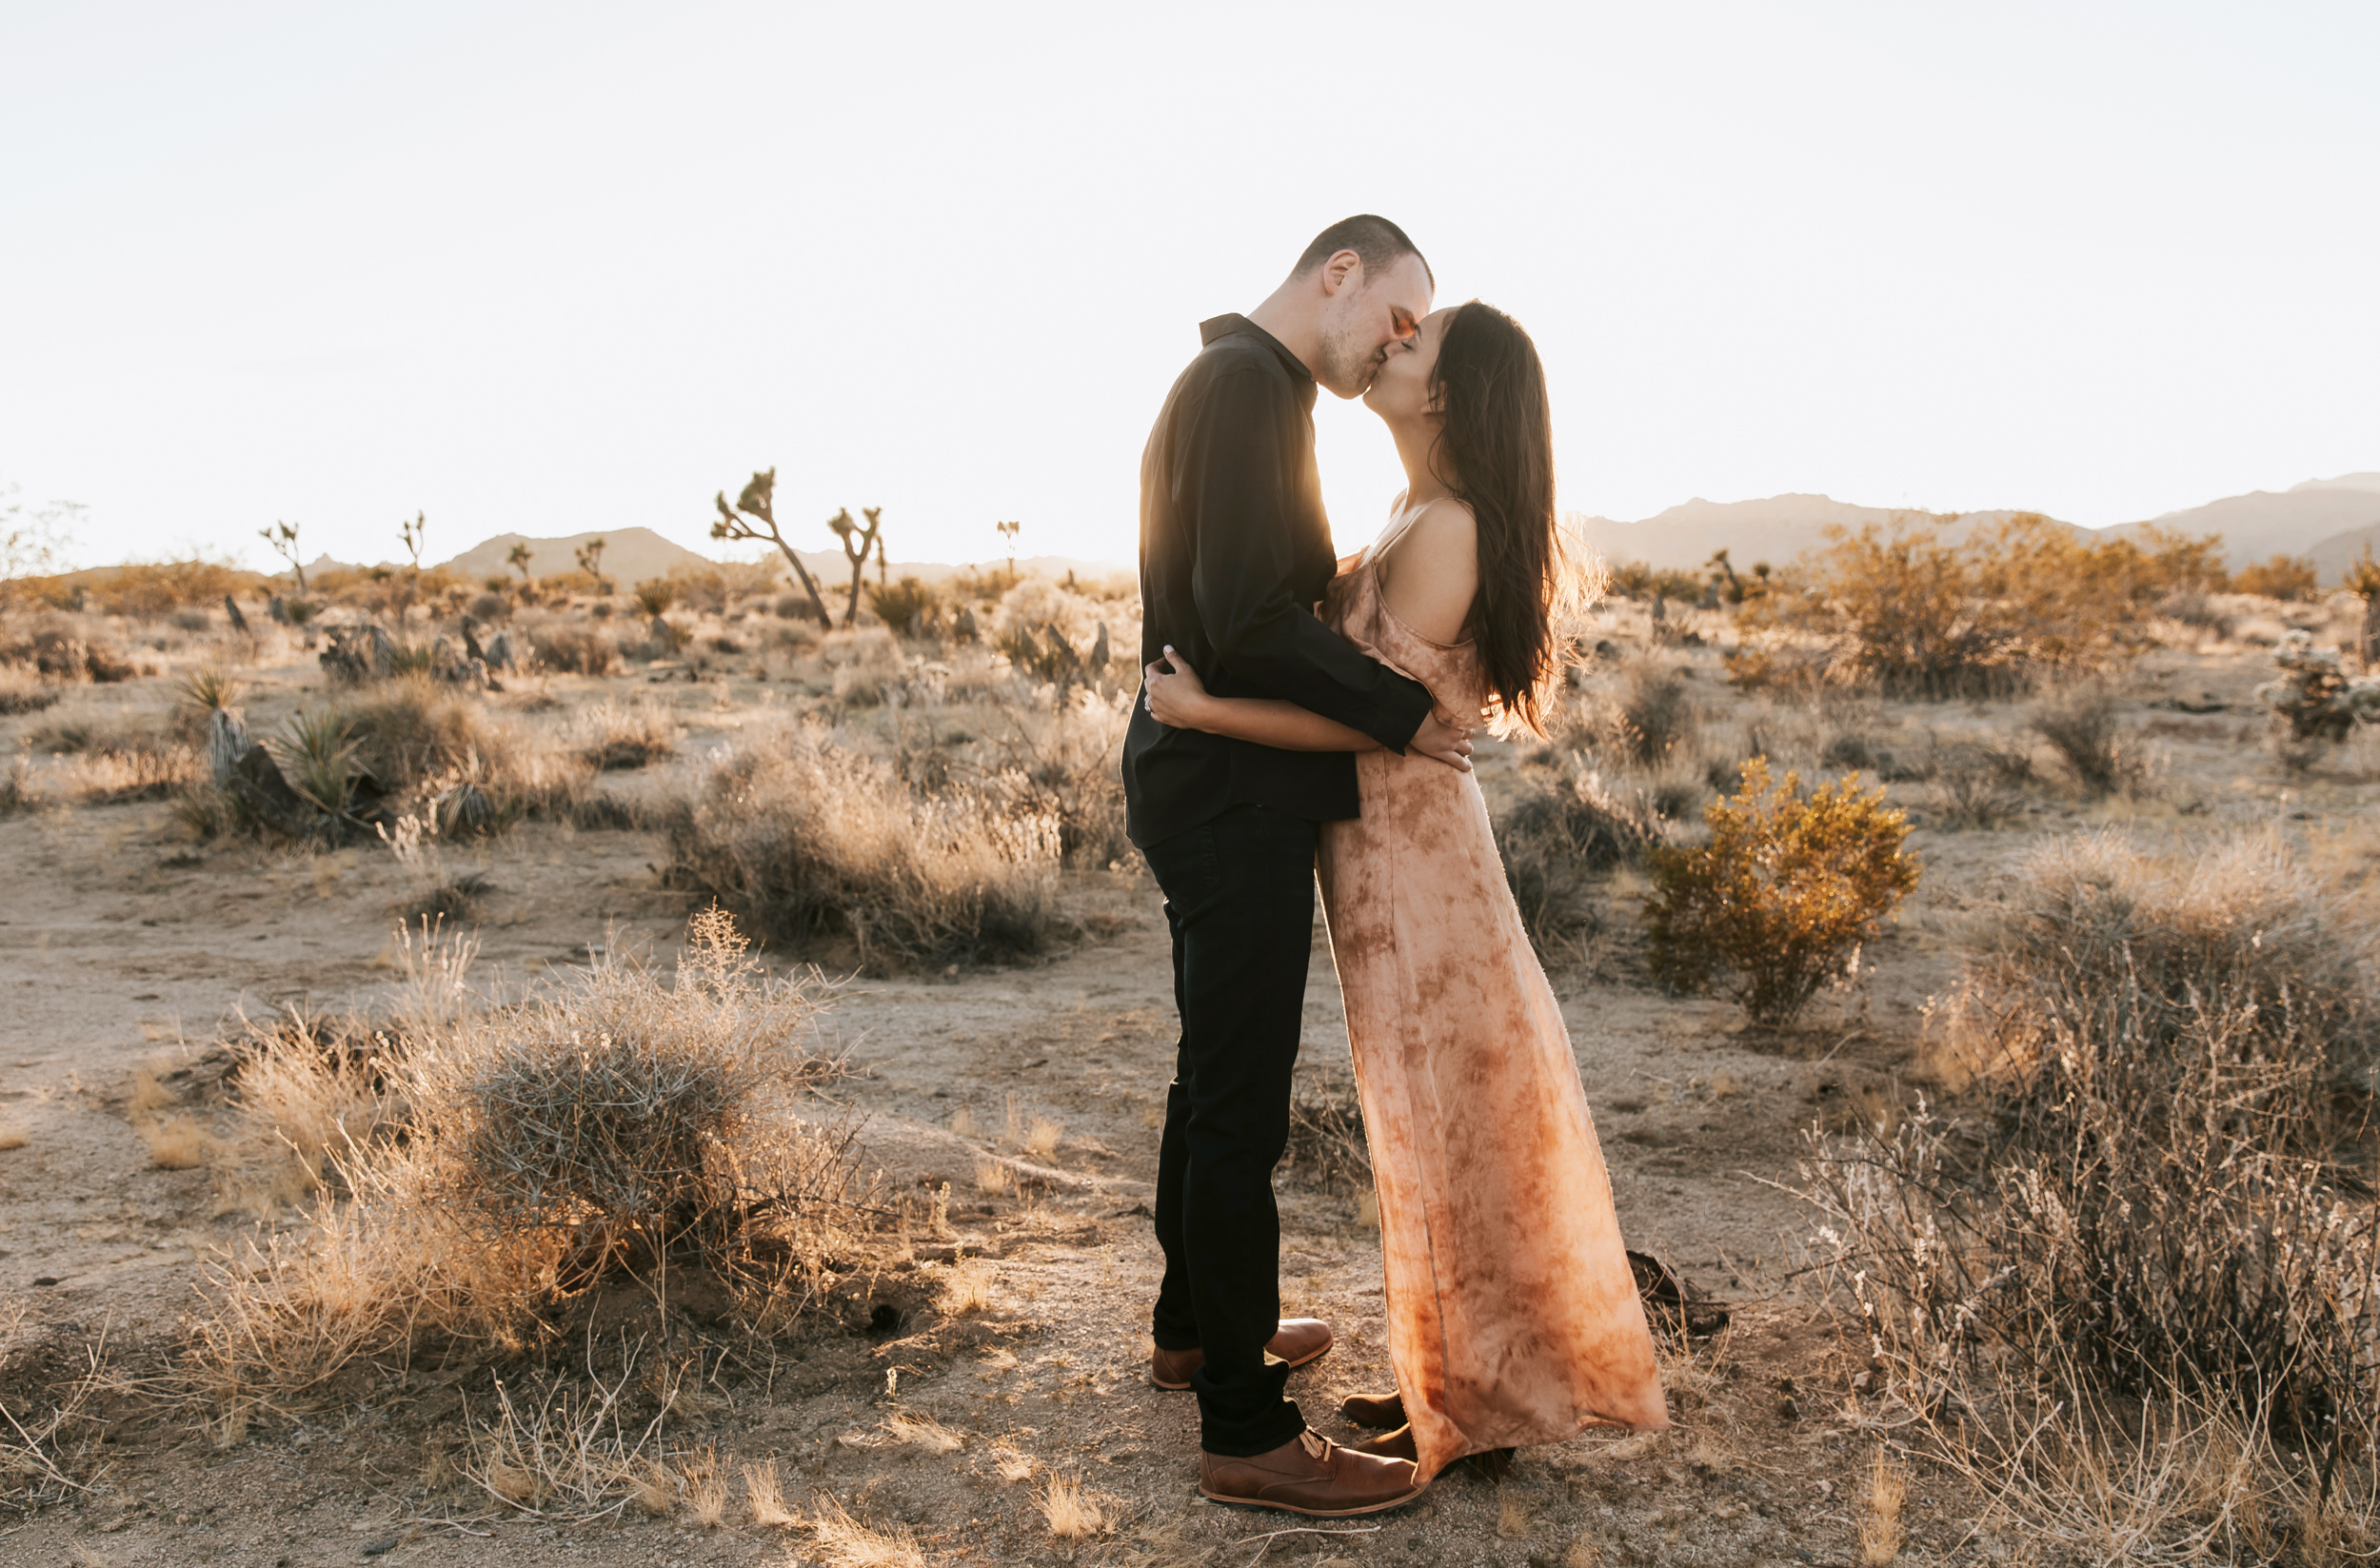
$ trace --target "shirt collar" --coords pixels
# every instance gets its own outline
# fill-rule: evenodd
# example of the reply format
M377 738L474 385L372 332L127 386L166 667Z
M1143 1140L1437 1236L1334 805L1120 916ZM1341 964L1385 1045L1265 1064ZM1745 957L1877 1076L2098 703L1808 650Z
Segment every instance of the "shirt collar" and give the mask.
M1230 313L1206 320L1199 325L1202 346L1211 345L1219 339L1230 335L1244 335L1254 337L1272 350L1296 381L1312 387L1315 384L1314 377L1298 356L1270 333L1240 313Z

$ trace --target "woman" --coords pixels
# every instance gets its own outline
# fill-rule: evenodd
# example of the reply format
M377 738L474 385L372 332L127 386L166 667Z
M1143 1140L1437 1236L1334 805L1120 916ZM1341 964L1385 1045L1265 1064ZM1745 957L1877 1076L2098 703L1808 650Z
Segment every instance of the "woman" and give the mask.
M1667 1425L1657 1370L1566 1029L1509 893L1476 776L1384 751L1367 737L1285 702L1212 698L1171 648L1146 674L1147 704L1160 722L1289 748L1357 751L1362 816L1321 825L1319 871L1378 1192L1391 1360L1399 1389L1342 1405L1350 1419L1395 1429L1358 1447L1414 1459L1424 1480L1464 1455L1564 1439L1593 1420L1656 1429ZM1334 580L1321 613L1359 647L1428 685L1442 715L1488 714L1497 732L1542 731L1544 708L1561 673L1554 621L1575 588L1556 524L1549 413L1542 369L1531 340L1510 317L1476 301L1434 313L1388 357L1364 398L1393 432L1410 482L1384 533Z

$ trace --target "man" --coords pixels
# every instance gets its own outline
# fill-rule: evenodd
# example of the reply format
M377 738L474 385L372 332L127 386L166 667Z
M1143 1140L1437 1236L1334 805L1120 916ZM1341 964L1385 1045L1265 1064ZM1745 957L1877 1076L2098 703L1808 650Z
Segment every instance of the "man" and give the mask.
M1332 1517L1390 1508L1419 1495L1411 1463L1346 1451L1312 1433L1284 1391L1288 1371L1326 1353L1333 1336L1325 1323L1279 1320L1279 1226L1270 1177L1284 1149L1312 934L1317 823L1360 814L1351 754L1292 752L1157 724L1141 705L1135 709L1122 754L1129 828L1165 896L1181 1031L1160 1147L1155 1224L1167 1265L1154 1314L1153 1383L1197 1390L1201 1420L1201 1491L1215 1499ZM1254 311L1201 323L1202 349L1170 390L1143 456L1140 559L1144 666L1174 645L1217 694L1279 697L1345 724L1387 747L1468 768L1469 734L1436 720L1427 689L1359 652L1312 613L1337 565L1315 465L1312 410L1319 384L1352 400L1429 310L1435 285L1425 261L1396 224L1366 214L1331 226L1309 246L1290 276Z

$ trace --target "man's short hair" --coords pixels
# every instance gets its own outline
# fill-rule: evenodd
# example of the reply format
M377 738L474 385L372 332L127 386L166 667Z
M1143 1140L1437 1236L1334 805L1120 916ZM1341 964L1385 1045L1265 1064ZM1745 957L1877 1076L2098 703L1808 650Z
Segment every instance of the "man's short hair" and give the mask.
M1341 249L1356 251L1369 279L1378 277L1409 254L1421 261L1434 291L1435 278L1426 260L1400 228L1385 218L1370 214L1360 214L1339 221L1318 234L1301 255L1292 272L1293 277L1304 276Z

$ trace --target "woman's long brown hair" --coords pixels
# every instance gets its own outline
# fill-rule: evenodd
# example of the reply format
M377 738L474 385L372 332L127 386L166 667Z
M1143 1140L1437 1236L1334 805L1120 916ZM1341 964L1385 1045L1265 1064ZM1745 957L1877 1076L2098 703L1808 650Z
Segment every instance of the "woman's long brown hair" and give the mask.
M1557 645L1557 615L1583 592L1583 578L1561 537L1556 512L1550 407L1543 369L1533 341L1512 317L1475 299L1455 310L1444 330L1432 377L1432 400L1440 411L1441 432L1432 459L1440 478L1475 513L1479 580L1469 625L1491 695L1501 709L1496 728L1545 735L1546 710L1565 662Z

